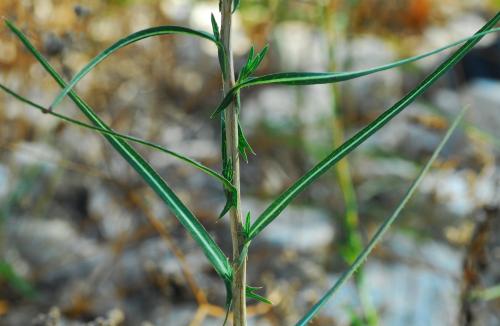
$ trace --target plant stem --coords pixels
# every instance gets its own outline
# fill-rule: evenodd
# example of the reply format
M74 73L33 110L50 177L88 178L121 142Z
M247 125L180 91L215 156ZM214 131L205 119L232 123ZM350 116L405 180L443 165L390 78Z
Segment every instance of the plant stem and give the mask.
M231 161L233 173L233 185L236 190L236 206L231 208L230 213L230 224L233 252L233 282L232 287L233 293L232 306L234 326L246 326L246 296L245 292L246 282L246 259L239 265L239 258L245 241L242 230L242 217L240 205L240 174L238 144L238 109L234 101L225 112L227 156ZM226 58L225 62L227 75L224 80L224 96L235 85L235 79L233 57L231 43L232 0L221 0L220 4L221 16L221 40L223 44Z
M345 159L337 163L334 168L342 194L345 207L344 214L345 215L343 228L346 235L344 242L341 247L341 255L348 264L352 264L363 247L363 243L359 228L359 213L356 194L348 160ZM352 4L346 3L344 8L339 12L334 10L334 5L331 1L326 3L323 12L323 23L327 36L329 51L329 65L328 69L332 71L346 69L351 57L349 50L347 57L342 64L341 69L337 65L335 61L335 48L336 40L343 36L350 40L348 29L351 8ZM332 134L334 149L339 147L345 142L344 121L344 116L340 109L340 92L336 84L331 84L332 110ZM357 274L354 277L361 305L364 322L368 325L378 325L378 320L377 313L368 294L364 279L363 269L360 267Z

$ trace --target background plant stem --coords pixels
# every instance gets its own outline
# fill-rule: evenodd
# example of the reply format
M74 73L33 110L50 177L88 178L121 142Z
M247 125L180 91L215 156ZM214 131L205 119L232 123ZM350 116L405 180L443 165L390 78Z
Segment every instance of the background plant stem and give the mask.
M338 183L342 194L345 207L344 214L343 226L345 238L341 247L341 255L348 264L352 264L363 248L363 243L360 231L359 218L359 213L356 194L348 160L345 159L338 162L334 168ZM349 69L350 51L347 56L338 68L335 55L335 48L336 40L344 37L350 40L349 31L349 21L351 6L352 4L348 2L341 7L333 1L328 1L322 11L323 19L323 25L327 35L329 50L329 71L341 71L344 69ZM340 147L345 142L344 117L341 107L339 87L337 84L331 84L330 88L332 100L332 136L334 148ZM361 305L362 322L367 325L378 325L378 320L377 313L368 294L364 279L363 269L360 267L357 274L354 277Z
M233 173L233 184L236 189L237 197L237 205L230 210L230 223L233 252L233 282L232 286L233 294L232 308L233 314L233 326L246 326L246 296L245 292L246 280L246 258L239 267L238 264L239 259L244 242L242 227L242 222L240 204L240 174L238 144L238 115L237 108L234 101L225 112L226 132L227 156L231 161ZM221 0L221 40L224 47L226 60L225 62L227 75L224 80L224 96L233 87L235 83L233 57L231 43L232 0Z

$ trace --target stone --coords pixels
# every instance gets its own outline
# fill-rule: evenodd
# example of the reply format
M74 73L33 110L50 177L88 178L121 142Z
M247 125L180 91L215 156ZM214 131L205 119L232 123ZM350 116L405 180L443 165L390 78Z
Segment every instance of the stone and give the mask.
M281 214L281 215L265 228L259 236L259 239L266 242L272 246L304 252L308 252L320 250L330 244L334 237L333 218L327 213L318 209L308 207L288 206ZM264 207L264 203L256 200L246 199L243 202L243 212L251 211L252 216L255 218L258 212L262 211Z

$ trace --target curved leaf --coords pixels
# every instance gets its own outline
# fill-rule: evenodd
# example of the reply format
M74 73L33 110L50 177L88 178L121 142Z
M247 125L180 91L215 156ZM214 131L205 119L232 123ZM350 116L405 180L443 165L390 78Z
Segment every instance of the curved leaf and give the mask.
M443 139L435 150L431 157L412 184L392 215L384 221L366 247L356 258L348 270L344 272L334 285L327 292L304 316L295 326L303 326L310 322L316 314L332 297L345 283L367 259L369 255L385 233L399 216L399 215L410 199L444 146L463 117L465 110L462 110L459 116L458 116L448 130Z
M95 57L81 70L76 74L73 78L64 88L55 99L49 108L49 110L54 109L77 83L98 64L118 50L130 44L146 38L160 35L179 34L185 34L200 37L211 41L217 44L217 40L214 35L201 31L194 30L189 28L177 26L160 26L146 29L131 34L119 40L103 51Z
M437 80L447 72L469 52L475 44L479 43L480 37L473 37L465 44L453 54L415 88L393 106L387 110L365 128L360 131L338 148L310 170L277 198L257 219L251 227L249 238L252 239L259 233L281 213L291 201L305 189L309 185L340 160L360 145L372 135L384 126L410 104ZM488 22L477 34L484 36L483 31L492 29L500 19L500 12L495 17Z
M196 161L190 158L178 153L165 148L157 144L135 137L115 132L110 130L97 127L90 125L55 112L49 111L42 106L27 99L1 84L0 83L0 88L17 99L43 112L65 121L76 125L85 128L99 132L103 134L106 134L114 136L118 138L130 141L147 146L175 157L189 164L203 172L219 180L230 192L236 190L229 180L215 171Z
M103 135L114 148L115 148L167 205L179 221L198 244L216 271L226 284L226 288L230 289L232 274L232 269L228 259L203 226L175 194L161 177L130 145L123 140L112 135L106 134ZM28 40L21 31L11 23L6 20L6 25L12 30L25 46L36 58L59 85L63 88L67 85L62 78ZM67 94L78 107L85 116L96 126L103 129L112 131L75 92L71 91ZM228 296L232 295L228 292Z
M233 4L232 13L233 13L239 8L240 4L240 0L233 0Z
M252 86L273 84L290 85L309 85L335 83L350 80L397 67L406 64L420 60L438 53L468 41L478 40L487 34L500 31L500 28L493 28L487 31L481 32L432 51L419 55L407 58L383 65L362 70L349 72L290 72L270 74L258 77L251 77L240 82L232 88L224 98L212 115L212 117L224 110L232 101L237 91L243 88Z

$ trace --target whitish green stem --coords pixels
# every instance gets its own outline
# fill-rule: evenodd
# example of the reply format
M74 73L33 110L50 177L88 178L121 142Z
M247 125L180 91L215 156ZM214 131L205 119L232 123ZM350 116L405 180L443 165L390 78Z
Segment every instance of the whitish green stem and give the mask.
M246 281L246 258L239 265L241 253L245 242L243 231L240 204L240 173L238 143L238 111L235 103L233 102L224 113L225 115L226 131L227 157L231 160L233 176L232 181L237 193L236 206L233 206L230 211L230 223L233 252L233 282L232 286L233 296L232 300L233 326L246 326L246 295L245 291ZM221 0L220 4L221 16L221 39L224 49L226 61L224 60L226 75L224 81L224 93L225 95L234 87L235 83L233 58L231 42L232 6L233 0Z

